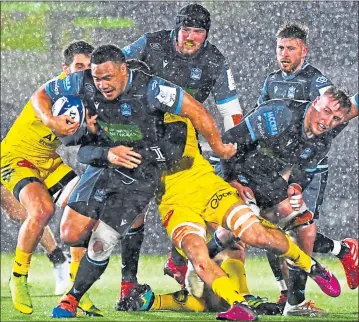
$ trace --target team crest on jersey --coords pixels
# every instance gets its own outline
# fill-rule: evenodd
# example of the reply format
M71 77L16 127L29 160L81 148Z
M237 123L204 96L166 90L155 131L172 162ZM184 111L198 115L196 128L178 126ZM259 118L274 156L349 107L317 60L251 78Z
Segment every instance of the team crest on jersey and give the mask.
M322 75L323 76L321 76L316 79L316 83L321 83L319 84L327 83L328 81L328 79Z
M105 189L97 189L94 195L94 199L99 202L102 203L104 201L106 194Z
M289 99L294 99L295 95L296 89L294 86L290 86L292 87L289 87L288 91L287 96Z
M301 153L300 158L305 159L307 159L310 155L312 151L310 148L305 148L307 149L303 149L305 150Z
M151 42L150 47L155 50L160 51L162 50L162 46L158 43L152 43Z
M122 115L125 116L131 116L132 114L131 110L131 106L129 104L125 103L124 103L120 105L120 110Z
M194 68L192 68L190 76L191 79L195 80L199 80L201 79L202 71L200 68L196 67Z
M95 92L95 88L92 84L88 83L84 83L86 84L84 85L87 90L93 93Z

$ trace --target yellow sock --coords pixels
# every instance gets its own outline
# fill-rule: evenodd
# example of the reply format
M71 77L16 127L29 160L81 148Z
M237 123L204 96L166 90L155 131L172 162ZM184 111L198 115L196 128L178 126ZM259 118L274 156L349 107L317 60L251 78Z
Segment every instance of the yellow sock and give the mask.
M150 310L166 310L176 311L199 312L203 312L205 308L204 301L193 296L189 295L182 290L177 292L168 294L160 295L155 295L154 302Z
M30 267L30 264L32 253L26 253L22 251L17 247L16 247L14 264L13 265L13 272L22 275L27 275L29 271Z
M77 263L77 261L75 262L71 261L70 266L70 279L73 284L75 280L75 278L80 264L79 260Z
M304 253L290 238L287 234L285 235L288 241L289 245L289 247L286 253L282 254L281 257L285 257L293 261L295 265L307 272L309 273L311 269L312 263L313 265L311 257Z
M215 279L211 286L215 294L216 294L223 299L230 305L232 306L234 302L241 302L245 301L245 299L236 289L232 284L232 283L228 276L223 276L216 279Z
M241 260L235 259L227 259L222 262L221 267L227 274L235 290L244 295L250 294L248 287L246 278L246 274L244 264Z

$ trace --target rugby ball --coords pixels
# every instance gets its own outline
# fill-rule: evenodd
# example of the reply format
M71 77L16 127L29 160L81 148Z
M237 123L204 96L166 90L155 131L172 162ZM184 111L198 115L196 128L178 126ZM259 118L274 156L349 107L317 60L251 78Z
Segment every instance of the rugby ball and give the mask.
M79 128L81 128L85 118L85 108L83 103L81 99L78 97L71 95L66 95L68 96L63 96L56 100L52 107L52 112L54 116L67 115L71 117L74 121L79 122Z

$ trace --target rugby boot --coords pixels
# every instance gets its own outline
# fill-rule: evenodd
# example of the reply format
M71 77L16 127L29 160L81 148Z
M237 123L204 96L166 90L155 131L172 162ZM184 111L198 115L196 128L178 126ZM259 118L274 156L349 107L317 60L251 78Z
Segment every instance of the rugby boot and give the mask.
M304 301L300 304L296 305L291 305L288 303L286 303L283 313L283 316L301 316L314 317L318 317L327 315L327 314L323 309L316 307L314 302L312 301Z
M121 284L121 292L120 297L118 300L115 305L115 310L120 311L128 311L129 309L129 305L128 296L130 295L131 291L135 289L136 288L138 284L136 283L129 282L125 281L122 281Z
M29 292L27 281L27 275L22 275L16 276L12 273L9 281L9 285L12 298L13 305L16 309L22 313L27 314L32 314L33 310L31 298Z
M258 319L257 313L253 311L248 305L241 303L236 302L225 312L217 313L216 318L218 320L239 321L254 321Z
M52 318L72 318L76 317L77 308L79 303L74 296L70 295L64 295L61 299L59 303L52 311Z
M246 300L249 306L259 315L275 315L280 314L282 313L282 309L280 305L276 303L274 303L268 302L268 298L262 298L258 296L248 295L243 296Z
M79 302L78 307L82 312L84 316L98 317L102 317L105 315L104 314L100 309L96 307L89 296L90 295L86 292L82 297Z
M339 296L341 292L341 288L339 283L336 277L326 269L322 266L314 259L312 257L312 259L315 263L311 268L309 275L317 284L325 294L329 295L327 296L335 297Z
M146 311L150 310L155 299L155 295L152 290L150 286L146 284L139 284L134 288L133 288L127 296L120 299L118 301L115 305L115 310L120 311Z
M173 278L180 284L183 289L185 285L185 279L187 271L187 265L183 265L179 266L174 264L170 256L169 258L168 256L167 260L164 265L164 275L168 275Z
M349 288L354 289L358 288L358 277L359 273L358 268L358 241L354 239L350 238L347 238L342 241L349 249L349 252L343 256L340 260L343 266Z
M276 303L280 306L282 311L283 311L284 308L288 298L287 297L287 291L281 291L280 297L278 299Z

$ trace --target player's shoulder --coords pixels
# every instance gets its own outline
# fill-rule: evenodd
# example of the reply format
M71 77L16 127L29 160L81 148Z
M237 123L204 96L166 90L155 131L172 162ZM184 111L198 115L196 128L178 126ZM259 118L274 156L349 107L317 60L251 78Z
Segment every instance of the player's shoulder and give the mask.
M279 78L281 78L282 73L280 69L278 69L268 74L266 81L270 81L275 80Z
M320 70L309 63L305 63L301 69L301 74L306 76L309 78L314 78L323 77L328 80Z
M225 59L225 57L224 55L215 45L208 41L206 41L204 49L202 54L208 58L210 58L212 63L218 63L216 64L223 63L224 63Z
M166 45L170 44L171 32L173 31L169 30L160 30L152 32L147 32L143 35L146 39L147 44L151 49L156 51L156 50L160 51L163 50Z

